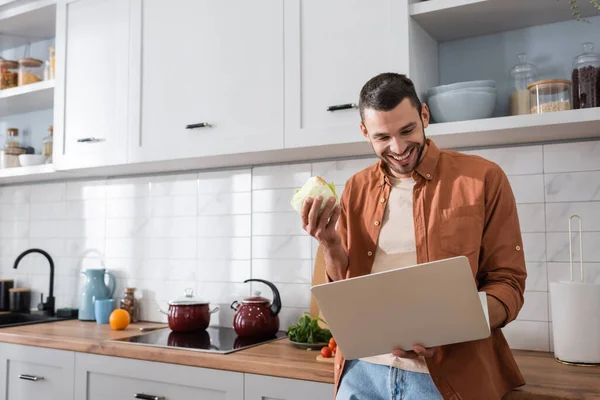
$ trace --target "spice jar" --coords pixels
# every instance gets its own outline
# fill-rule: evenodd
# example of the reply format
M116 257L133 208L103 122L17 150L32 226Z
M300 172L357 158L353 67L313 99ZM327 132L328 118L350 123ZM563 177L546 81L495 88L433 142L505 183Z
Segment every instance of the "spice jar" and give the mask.
M544 80L531 83L528 88L530 94L531 114L570 110L571 108L570 100L571 96L571 83L569 80L557 79L552 79L550 80Z
M573 83L573 108L578 109L600 107L600 54L593 53L594 47L594 43L586 43L582 45L584 53L576 57L573 61L572 81Z
M18 129L14 128L8 128L5 140L5 144L4 148L0 151L0 168L9 168L20 167L18 156L27 153L25 149L21 148L21 142L19 137L19 133Z
M534 81L537 74L537 69L533 64L527 63L527 55L523 53L517 56L519 63L512 68L510 72L513 79L513 85L512 92L510 96L510 115L523 115L531 113L530 99L530 95L527 87Z
M18 86L18 63L15 61L0 59L0 90L5 89L12 88Z
M47 136L43 139L42 154L48 158L47 162L51 162L51 159L53 151L53 126L48 126L49 135Z
M135 288L125 288L123 297L120 301L120 308L128 311L130 316L131 322L138 322L139 318L139 305L138 301L135 297Z
M44 65L43 61L37 59L31 58L20 58L19 61L19 67L18 82L19 86L23 86L29 84L39 82L42 80L43 76Z

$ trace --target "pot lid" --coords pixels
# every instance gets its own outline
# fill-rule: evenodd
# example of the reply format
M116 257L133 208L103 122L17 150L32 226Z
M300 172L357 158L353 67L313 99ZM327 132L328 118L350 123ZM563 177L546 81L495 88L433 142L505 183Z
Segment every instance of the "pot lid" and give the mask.
M261 292L259 291L253 291L252 296L247 298L242 301L245 304L255 304L266 303L270 303L270 300L264 297L260 296Z
M167 304L172 305L206 305L210 303L205 301L204 301L195 297L194 296L193 289L191 288L187 288L184 292L184 297L179 298L171 301Z

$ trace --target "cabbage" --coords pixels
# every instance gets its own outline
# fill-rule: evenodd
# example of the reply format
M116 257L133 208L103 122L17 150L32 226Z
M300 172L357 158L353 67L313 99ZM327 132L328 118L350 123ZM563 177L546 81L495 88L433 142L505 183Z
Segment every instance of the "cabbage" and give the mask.
M333 183L329 184L319 176L315 176L308 179L304 185L298 190L296 192L291 201L291 204L298 213L301 213L302 207L304 202L307 197L312 197L313 199L320 195L324 198L320 209L319 216L327 204L327 200L331 197L335 197L336 201L336 204L339 204L339 198L335 190L335 187Z

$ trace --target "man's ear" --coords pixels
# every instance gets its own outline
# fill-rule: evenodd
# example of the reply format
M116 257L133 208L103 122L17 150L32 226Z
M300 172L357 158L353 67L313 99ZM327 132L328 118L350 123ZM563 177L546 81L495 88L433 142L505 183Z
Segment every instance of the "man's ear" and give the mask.
M427 104L423 103L422 105L421 112L421 116L423 123L423 128L427 128L429 124L430 120L430 112L428 107Z
M360 128L363 135L370 143L370 140L367 129L366 128L363 123L362 121L360 124Z

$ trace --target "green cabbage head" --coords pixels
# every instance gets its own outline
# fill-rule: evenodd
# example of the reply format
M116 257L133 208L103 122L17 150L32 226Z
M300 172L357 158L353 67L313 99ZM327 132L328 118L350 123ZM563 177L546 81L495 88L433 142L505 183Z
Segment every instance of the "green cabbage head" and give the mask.
M296 211L300 214L305 198L310 197L314 198L320 194L323 198L319 214L322 212L326 205L327 201L330 197L335 197L336 201L336 204L339 204L339 198L335 190L335 187L333 183L329 184L325 180L318 176L315 176L308 179L304 185L298 190L296 192L291 201L291 204Z

